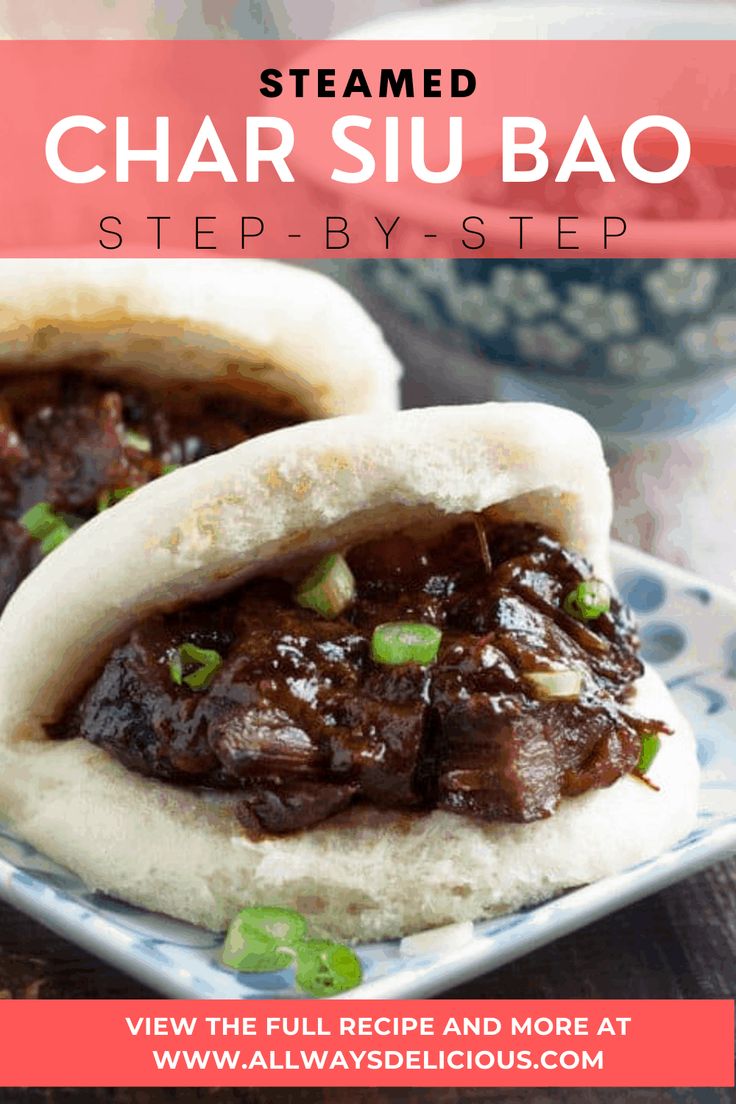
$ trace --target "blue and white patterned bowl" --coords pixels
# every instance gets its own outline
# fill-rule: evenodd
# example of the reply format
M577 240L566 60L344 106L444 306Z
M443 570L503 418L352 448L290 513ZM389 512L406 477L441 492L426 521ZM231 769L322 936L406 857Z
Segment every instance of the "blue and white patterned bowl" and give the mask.
M644 657L658 667L696 731L702 772L698 824L688 837L657 858L536 907L475 925L467 941L448 950L437 949L410 956L402 955L397 941L358 947L366 982L346 996L391 998L430 995L511 960L736 851L736 597L678 569L619 545L614 560L619 589L640 619ZM240 975L218 965L219 936L88 891L73 875L43 857L4 828L0 828L0 896L60 933L168 996L191 998L238 998L297 997L286 973Z
M661 434L721 418L736 410L736 386L731 369L736 361L736 262L721 260L464 260L364 260L355 265L358 283L374 311L390 329L424 330L452 367L452 385L464 399L481 401L490 397L563 403L586 415L603 433ZM421 352L412 357L410 336L405 356L414 372L422 373ZM427 385L441 391L444 387L435 370Z
M409 383L418 401L425 394L434 401L482 401L490 398L529 399L560 403L578 410L607 435L658 435L736 413L736 384L727 375L736 360L736 263L728 260L494 260L470 258L452 260L358 261L359 281L410 367ZM629 39L732 40L736 35L732 9L728 4L663 0L603 0L594 4L548 0L523 4L510 0L471 0L388 14L351 29L348 36L371 40L526 39ZM664 254L676 224L665 218L643 217L654 258ZM477 211L492 225L502 197L477 197ZM714 209L712 195L702 206L719 223L723 235L733 234L734 219ZM443 208L448 228L460 225L455 216L468 214L449 203ZM417 247L426 228L407 219L404 234L417 230ZM504 217L498 223L515 232Z

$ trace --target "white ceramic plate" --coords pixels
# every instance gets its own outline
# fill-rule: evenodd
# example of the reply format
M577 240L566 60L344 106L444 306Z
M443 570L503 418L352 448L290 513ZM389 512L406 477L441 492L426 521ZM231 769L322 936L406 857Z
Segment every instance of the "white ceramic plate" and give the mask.
M736 597L695 577L619 545L614 562L619 589L639 618L644 657L659 668L696 731L702 772L698 825L689 836L660 857L531 909L475 925L467 940L451 950L439 948L411 957L400 954L398 941L358 947L366 982L349 997L393 998L431 995L509 961L686 876L736 851ZM287 973L239 975L218 965L219 936L127 905L87 890L75 877L16 838L10 830L0 827L0 896L63 935L169 997L255 998L296 996Z

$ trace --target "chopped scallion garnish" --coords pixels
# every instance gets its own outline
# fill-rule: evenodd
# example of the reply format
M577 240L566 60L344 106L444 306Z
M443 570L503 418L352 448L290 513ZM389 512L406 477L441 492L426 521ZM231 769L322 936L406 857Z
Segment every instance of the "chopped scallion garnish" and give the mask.
M572 668L524 672L524 678L533 684L542 698L577 698L580 694L583 679L580 671Z
M645 733L642 737L640 756L636 769L637 774L645 775L650 768L656 757L661 747L661 740L658 735L651 733Z
M73 530L64 517L56 513L48 502L39 502L32 507L19 519L19 523L26 529L32 538L40 542L41 550L44 555L50 553L70 536Z
M134 492L138 488L132 487L123 487L104 491L98 497L98 512L102 512L115 503L120 501Z
M166 475L171 473L177 470L182 466L178 463L168 463L163 465L162 470L162 475Z
M72 529L67 522L62 519L57 527L41 540L41 551L44 556L48 554L64 542L72 533Z
M296 590L295 598L299 605L313 610L325 618L337 617L355 599L355 579L345 558L336 552L324 557L302 582Z
M609 588L602 580L593 578L579 583L576 588L566 596L563 607L565 612L579 620L585 621L595 619L610 610L611 602L611 596Z
M314 997L329 997L353 989L362 982L362 969L360 961L351 947L325 940L307 940L296 944L296 972L295 979L298 988Z
M442 637L441 630L432 625L408 622L383 623L375 628L371 641L371 651L373 659L380 664L397 665L412 663L421 664L431 664L437 657Z
M152 452L152 444L150 439L143 434L135 430L127 429L124 434L124 442L126 446L137 451L148 453Z
M20 523L34 539L41 539L50 533L58 524L61 519L54 511L48 502L39 502L30 508L20 519Z
M203 648L191 643L186 643L179 646L174 657L170 660L169 669L172 680L176 685L186 684L190 689L199 691L207 688L215 674L222 664L222 658L216 650ZM185 674L185 667L195 665L195 669Z
M268 972L285 969L294 961L295 953L291 948L305 937L307 929L306 921L301 914L289 909L277 907L250 907L240 911L229 926L222 953L222 960L225 965L237 970L249 972Z
M362 980L362 967L359 958L351 948L328 940L307 938L307 922L300 913L282 907L249 907L240 911L229 926L222 953L223 964L236 970L247 972L269 972L282 970L292 965L296 967L295 981L298 988L313 997L326 997L345 992L358 986Z

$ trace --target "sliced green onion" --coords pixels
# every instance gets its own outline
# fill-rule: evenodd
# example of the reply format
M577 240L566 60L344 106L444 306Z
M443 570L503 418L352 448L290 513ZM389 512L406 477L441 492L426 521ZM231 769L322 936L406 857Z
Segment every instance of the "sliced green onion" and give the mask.
M50 553L65 541L74 532L67 522L61 519L59 525L41 540L41 551L44 556Z
M103 491L98 497L97 504L98 512L102 512L115 503L125 498L134 492L138 488L132 487L124 487Z
M360 961L354 951L349 947L326 940L309 940L296 945L296 984L303 991L314 997L326 997L347 991L359 985L362 980L362 969Z
M282 970L296 963L296 984L304 992L316 997L325 997L342 993L359 985L362 980L362 967L357 955L348 947L326 940L307 940L307 923L301 914L289 909L277 907L251 907L240 911L229 926L222 952L222 964L237 970L249 972L268 972Z
M383 623L375 628L371 641L371 655L376 662L389 665L398 665L410 663L425 664L432 663L437 657L442 637L441 630L432 625L408 622Z
M599 579L594 578L579 583L577 587L566 596L563 607L566 613L580 620L586 621L595 619L610 610L611 602L611 596L610 591L606 583Z
M182 466L178 463L168 463L163 465L162 470L162 475L166 475L171 473L177 470Z
M148 453L152 452L152 444L150 439L143 434L137 431L131 429L127 429L124 434L124 442L127 447L141 452Z
M295 596L297 603L302 606L313 610L325 618L332 618L339 615L355 598L355 579L344 557L336 552L324 557L302 582L297 589Z
M39 502L32 507L19 519L19 523L26 529L32 538L40 541L42 554L46 555L51 552L68 538L73 530L66 520L54 511L48 502Z
M241 910L230 924L222 952L222 962L233 969L252 972L267 972L285 969L293 962L295 955L293 945L301 941L306 934L306 922L300 914L289 909L274 907L254 907Z
M250 972L267 972L283 970L292 964L294 955L285 947L281 947L277 941L252 929L237 927L234 922L229 928L222 951L222 963L235 970Z
M20 523L34 539L41 539L46 536L54 529L62 519L54 511L48 502L41 501L30 508L20 519Z
M246 908L240 911L236 919L240 924L256 928L263 933L286 943L292 944L303 939L307 931L307 924L305 919L300 913L290 909L273 906L263 906Z
M557 698L561 699L578 697L582 687L582 674L578 669L562 669L531 672L524 672L524 678L532 683L543 698Z
M176 685L184 684L194 690L203 690L207 688L215 674L222 664L222 658L216 650L203 648L191 643L186 643L179 646L175 655L169 663L169 669L172 680ZM197 664L197 669L188 674L184 673L185 665Z
M661 747L661 740L659 736L655 734L647 733L642 736L640 756L636 769L637 774L645 775L650 768L656 757Z

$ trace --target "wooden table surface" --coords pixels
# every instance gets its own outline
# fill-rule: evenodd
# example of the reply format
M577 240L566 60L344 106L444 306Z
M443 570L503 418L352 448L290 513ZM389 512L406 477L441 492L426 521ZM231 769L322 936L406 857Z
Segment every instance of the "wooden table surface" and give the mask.
M736 992L736 857L612 915L584 929L442 996L477 998L732 998ZM0 997L9 998L146 998L155 994L5 905L0 907ZM0 1103L101 1101L128 1104L151 1101L209 1101L286 1104L343 1104L348 1098L338 1090L141 1090L0 1090ZM563 1102L565 1091L546 1090L543 1094L464 1090L409 1091L352 1090L349 1104L376 1104L380 1101L435 1101L439 1104L492 1100L512 1104ZM734 1098L727 1091L705 1090L672 1094L657 1090L629 1090L624 1098L638 1104L654 1104L671 1098L681 1104L723 1104ZM621 1091L577 1091L574 1104L619 1104Z

